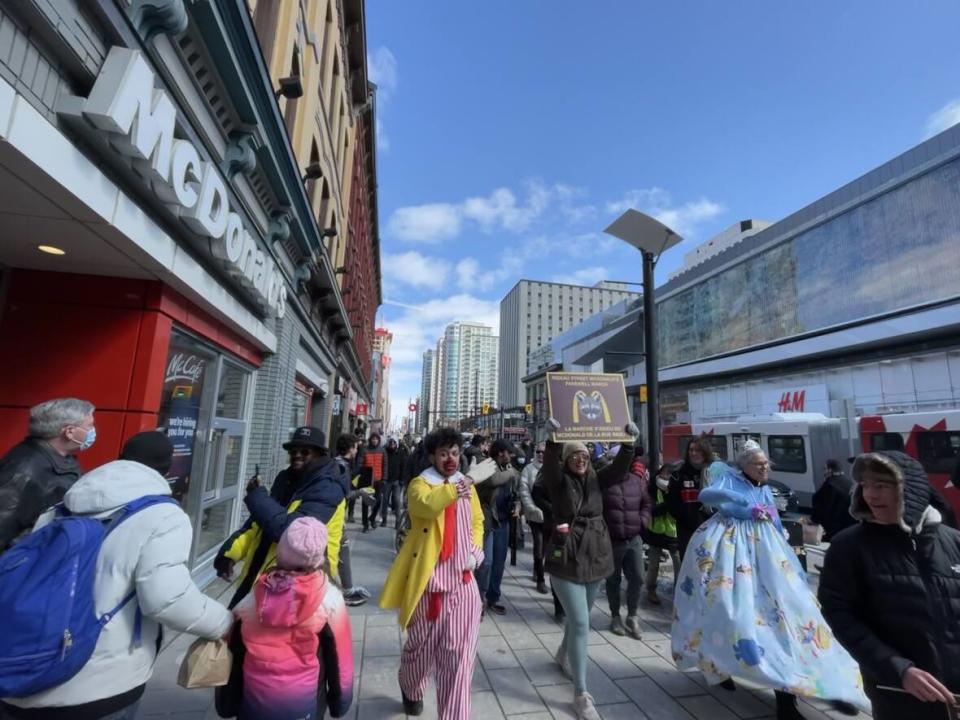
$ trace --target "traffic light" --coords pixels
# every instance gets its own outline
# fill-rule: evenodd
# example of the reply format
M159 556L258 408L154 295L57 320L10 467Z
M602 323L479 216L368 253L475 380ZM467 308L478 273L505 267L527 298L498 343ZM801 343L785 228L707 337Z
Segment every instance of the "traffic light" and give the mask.
M482 413L483 415L487 415L489 413L490 407L489 403L483 403L482 408Z

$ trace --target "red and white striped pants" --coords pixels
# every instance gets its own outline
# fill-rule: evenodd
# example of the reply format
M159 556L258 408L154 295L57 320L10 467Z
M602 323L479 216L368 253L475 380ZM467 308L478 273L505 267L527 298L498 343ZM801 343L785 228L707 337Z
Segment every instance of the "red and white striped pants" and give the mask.
M428 619L431 592L424 592L407 628L407 639L402 652L399 674L399 684L404 694L411 700L422 700L431 670L435 669L438 705L438 720L469 720L472 676L476 658L481 614L481 600L471 577L470 582L457 585L455 589L443 594L439 616L433 622Z

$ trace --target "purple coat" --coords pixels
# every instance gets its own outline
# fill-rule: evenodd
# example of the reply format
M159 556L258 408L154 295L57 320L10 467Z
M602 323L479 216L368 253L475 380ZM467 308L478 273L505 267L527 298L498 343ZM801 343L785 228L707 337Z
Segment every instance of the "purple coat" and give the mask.
M610 486L603 492L603 513L612 540L630 540L648 528L651 522L652 504L648 489L648 473L644 469L640 475L631 469L624 482Z

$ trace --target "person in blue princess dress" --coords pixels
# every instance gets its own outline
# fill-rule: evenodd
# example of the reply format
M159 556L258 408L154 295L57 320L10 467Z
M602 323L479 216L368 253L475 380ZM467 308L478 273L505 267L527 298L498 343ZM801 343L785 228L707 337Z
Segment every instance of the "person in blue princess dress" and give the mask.
M694 533L682 564L675 597L671 652L679 670L700 669L709 683L735 690L734 677L775 690L778 720L803 720L795 696L816 697L831 701L835 709L856 715L856 706L869 708L857 664L834 638L821 613L793 549L789 546L767 482L770 464L758 443L748 440L737 458L737 469L718 461L708 466L708 485L700 492L699 501L718 511Z

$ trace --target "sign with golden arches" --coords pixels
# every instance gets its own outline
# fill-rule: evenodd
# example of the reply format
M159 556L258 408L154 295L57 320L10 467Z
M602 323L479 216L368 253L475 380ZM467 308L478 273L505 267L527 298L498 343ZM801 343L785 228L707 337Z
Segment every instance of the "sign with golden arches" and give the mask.
M624 383L622 374L585 373L547 373L547 391L550 416L560 423L560 429L552 435L556 442L585 441L621 442L630 440L624 429L630 419Z

